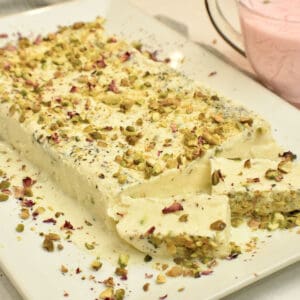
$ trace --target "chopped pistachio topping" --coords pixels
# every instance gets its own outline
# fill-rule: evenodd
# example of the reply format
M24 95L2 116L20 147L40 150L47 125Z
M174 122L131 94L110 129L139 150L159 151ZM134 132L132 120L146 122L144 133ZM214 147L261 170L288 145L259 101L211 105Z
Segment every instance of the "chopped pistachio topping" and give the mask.
M226 227L226 223L221 220L218 220L216 221L210 225L210 229L217 231L223 231Z
M114 291L112 287L109 287L107 288L103 291L100 293L99 298L102 299L111 299L113 296Z
M158 284L162 284L166 283L166 277L162 274L158 274L156 278L156 283Z
M125 268L128 264L129 259L129 255L127 254L120 254L120 255L118 259L118 263L121 268Z
M24 224L21 224L21 223L16 226L16 231L20 233L23 232L25 227L24 228Z
M283 173L286 174L290 172L292 168L292 164L291 160L285 160L281 161L278 165L278 170Z
M0 192L0 202L3 202L8 200L9 198L9 196L7 194L3 193Z
M274 180L278 182L282 180L283 178L283 177L282 173L278 170L272 169L268 169L265 174L265 178L269 179L270 180Z
M99 260L98 259L94 260L91 264L91 268L96 271L99 271L97 270L101 269L102 265L102 262Z

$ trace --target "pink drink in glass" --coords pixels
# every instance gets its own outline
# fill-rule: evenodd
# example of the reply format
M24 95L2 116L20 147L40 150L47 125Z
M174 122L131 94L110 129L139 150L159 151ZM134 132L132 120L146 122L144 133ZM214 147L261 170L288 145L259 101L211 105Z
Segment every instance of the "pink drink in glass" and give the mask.
M240 0L239 5L240 18L247 56L252 66L262 82L277 93L295 105L300 107L300 0Z

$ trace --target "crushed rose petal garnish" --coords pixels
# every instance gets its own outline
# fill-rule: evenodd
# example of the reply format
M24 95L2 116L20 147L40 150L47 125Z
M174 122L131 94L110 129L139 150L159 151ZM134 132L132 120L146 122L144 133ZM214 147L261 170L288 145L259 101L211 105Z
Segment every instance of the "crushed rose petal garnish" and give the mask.
M174 202L173 204L168 207L165 207L162 211L163 214L173 213L174 212L181 211L183 210L183 206L179 203L178 202Z

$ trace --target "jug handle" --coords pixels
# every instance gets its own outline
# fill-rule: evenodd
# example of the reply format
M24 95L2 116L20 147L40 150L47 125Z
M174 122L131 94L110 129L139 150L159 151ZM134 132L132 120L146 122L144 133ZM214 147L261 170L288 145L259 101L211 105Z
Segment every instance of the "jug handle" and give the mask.
M236 51L243 56L246 57L246 52L242 49L236 44L222 31L217 23L214 18L213 15L211 7L211 3L213 2L215 6L215 10L219 15L219 16L222 20L230 29L233 32L241 38L241 34L236 32L235 31L232 26L224 16L222 13L217 0L212 1L206 0L205 1L205 7L209 18L214 28L224 41Z

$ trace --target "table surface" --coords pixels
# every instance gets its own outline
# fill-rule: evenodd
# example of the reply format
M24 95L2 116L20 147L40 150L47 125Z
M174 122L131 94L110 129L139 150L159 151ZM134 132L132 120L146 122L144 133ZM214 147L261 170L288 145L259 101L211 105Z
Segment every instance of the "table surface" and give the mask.
M204 1L194 0L183 1L179 0L129 0L135 5L139 7L145 12L154 16L167 25L177 30L186 35L192 40L198 43L203 44L225 60L246 72L254 74L247 60L237 53L222 40L215 31L207 17L204 5ZM300 275L300 263L297 263L270 276L227 297L226 300L250 300L254 299L258 300L263 299L278 300L284 299L286 300L299 298L300 292L300 278L296 275ZM62 2L61 0L0 0L0 16L26 10L37 7ZM6 277L4 273L0 269L0 300L22 300L18 293Z

